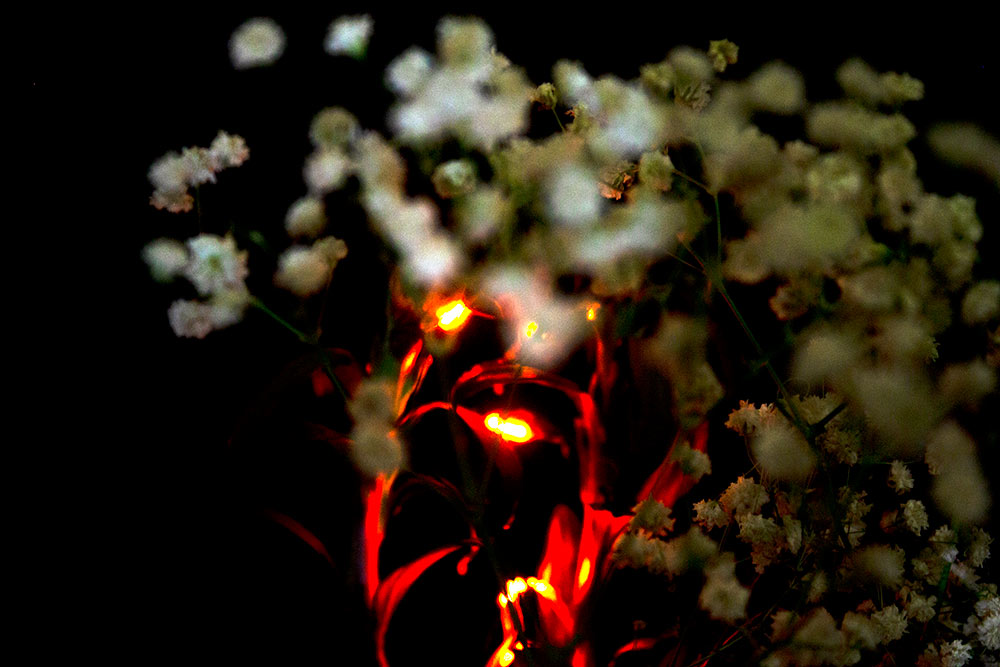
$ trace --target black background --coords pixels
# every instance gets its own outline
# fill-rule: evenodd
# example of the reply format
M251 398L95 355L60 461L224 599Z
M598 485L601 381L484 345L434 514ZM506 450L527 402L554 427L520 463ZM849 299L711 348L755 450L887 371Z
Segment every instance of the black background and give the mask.
M356 113L365 127L382 129L390 96L379 84L386 63L413 43L432 51L437 17L449 13L482 15L493 28L499 49L541 84L558 58L580 59L593 75L637 76L640 64L661 60L674 45L706 46L709 39L729 38L741 47L734 79L777 57L803 70L811 101L837 95L832 72L848 56L859 55L879 70L907 71L926 83L926 98L906 111L920 129L932 120L972 120L999 134L993 98L1000 78L988 22L971 14L913 18L908 10L835 9L826 5L801 5L794 11L763 9L736 14L723 7L681 8L666 3L644 6L621 3L598 8L497 5L383 9L366 5L299 8L289 4L225 11L196 4L51 16L35 11L20 84L29 120L29 210L14 232L16 247L57 249L38 256L11 251L35 273L10 306L28 314L11 318L11 324L42 322L25 330L41 349L14 362L26 368L25 388L36 434L23 448L42 452L37 484L24 493L24 506L52 508L31 524L27 553L46 566L37 583L59 579L52 593L34 595L37 622L88 628L79 640L106 655L228 658L318 645L335 665L350 648L366 647L364 609L293 539L260 519L247 493L254 482L233 458L226 441L272 378L302 350L260 315L203 341L177 340L166 322L166 309L176 292L153 285L139 256L142 246L157 235L191 236L190 222L149 207L148 166L162 154L188 145L207 145L219 129L245 136L252 153L247 165L220 179L216 211L233 210L243 226L279 231L287 205L305 192L300 177L310 118L324 106L341 105ZM228 35L247 18L270 15L284 28L288 42L284 57L273 67L235 73L228 60ZM321 48L328 24L340 14L372 12L376 29L365 63L327 56ZM931 191L988 191L982 179L945 169L924 175ZM340 304L345 309L364 301L365 280L378 280L379 267L354 266ZM368 312L359 326L329 341L363 355L366 332L379 324ZM364 219L347 211L333 221L331 231L348 238ZM334 488L323 502L344 503L345 524L357 508ZM346 611L356 618L333 624L335 615Z

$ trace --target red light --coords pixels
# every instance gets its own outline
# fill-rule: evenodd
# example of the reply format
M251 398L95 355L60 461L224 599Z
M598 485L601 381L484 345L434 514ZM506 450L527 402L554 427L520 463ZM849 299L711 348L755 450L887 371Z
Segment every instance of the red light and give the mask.
M453 331L459 329L466 321L472 312L461 299L456 299L441 306L435 310L435 315L438 319L438 327L445 331Z
M530 425L525 421L515 417L501 418L499 413L493 412L486 416L484 420L485 426L491 431L501 436L502 440L518 443L522 443L530 441L534 435Z

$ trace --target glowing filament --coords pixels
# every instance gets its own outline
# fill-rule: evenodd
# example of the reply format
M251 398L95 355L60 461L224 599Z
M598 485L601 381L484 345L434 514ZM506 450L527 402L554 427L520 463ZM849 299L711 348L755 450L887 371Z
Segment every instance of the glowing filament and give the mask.
M532 430L528 423L520 419L509 417L506 419L501 419L499 413L494 412L486 416L484 423L489 430L500 435L503 440L520 443L529 441L533 436Z
M527 590L528 586L523 578L519 577L515 579L507 581L507 596L512 602L516 601L519 594Z
M593 304L588 307L586 313L586 317L588 321L592 321L596 319L597 309L601 306L598 304Z
M513 661L515 656L510 650L505 651L499 659L499 664L503 667L510 665Z
M537 322L531 321L526 325L525 330L525 335L530 338L536 333L539 328Z
M458 299L449 302L438 308L434 313L438 319L438 327L445 331L452 331L461 327L471 314L471 310L466 306L462 300Z
M582 588L588 580L590 574L591 566L590 559L585 557L581 564L580 570L578 578L578 586Z

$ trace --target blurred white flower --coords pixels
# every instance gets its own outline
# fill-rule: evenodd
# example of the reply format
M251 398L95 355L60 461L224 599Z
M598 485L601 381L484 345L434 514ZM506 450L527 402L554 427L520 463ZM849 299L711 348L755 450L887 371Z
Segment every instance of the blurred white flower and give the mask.
M963 299L961 309L962 317L966 324L973 326L981 323L985 323L1000 316L1000 281L992 280L978 282L970 287Z
M249 150L243 137L236 135L231 135L221 130L208 148L208 155L213 164L217 165L216 170L241 166L249 157Z
M705 569L706 581L699 596L699 606L709 612L710 617L733 624L746 616L746 606L750 596L750 591L739 582L735 575L735 564L732 554L727 553L721 556Z
M602 212L604 201L600 194L597 175L581 165L571 164L560 167L550 175L545 185L545 199L547 215L558 224L570 227L583 227L595 222Z
M285 47L285 35L276 22L269 18L255 18L249 20L236 29L232 35L229 44L231 62L236 69L244 69L272 64L280 57Z
M215 328L212 319L212 308L208 304L196 301L186 300L176 300L168 310L168 318L170 325L176 336L181 337L203 338Z
M278 258L278 269L274 278L275 284L288 290L301 297L306 297L320 291L327 283L331 274L331 268L328 262L318 253L308 247L292 247L287 250Z
M433 59L431 55L418 47L411 47L391 62L386 72L386 84L394 93L403 97L413 97L428 79L434 67Z
M429 235L416 237L413 242L400 249L404 257L403 267L408 276L419 285L426 287L445 285L458 274L464 262L460 247L447 232L440 230Z
M321 233L327 224L327 220L323 200L317 197L309 196L300 199L293 203L286 214L285 223L285 229L291 238L314 237Z
M351 163L347 155L338 149L320 149L315 152L307 159L304 171L304 179L311 192L314 196L322 195L342 187L350 173Z
M161 238L153 241L145 246L142 252L143 259L150 268L153 278L159 282L168 282L181 273L188 261L188 252L183 244L173 239Z
M325 50L332 55L347 55L351 57L360 59L364 56L373 31L374 21L370 15L343 16L331 23L324 45Z
M812 473L816 465L816 458L802 434L795 428L786 422L778 422L756 432L751 441L751 445L755 460L760 464L765 473L777 479L802 482Z

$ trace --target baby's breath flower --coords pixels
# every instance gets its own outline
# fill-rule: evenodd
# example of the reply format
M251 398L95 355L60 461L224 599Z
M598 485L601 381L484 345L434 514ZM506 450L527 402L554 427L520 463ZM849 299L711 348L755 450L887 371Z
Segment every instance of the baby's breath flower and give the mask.
M816 458L802 434L794 427L786 423L779 423L761 429L752 436L751 445L754 457L765 473L777 479L791 481L804 481L815 468Z
M969 549L968 561L974 567L981 567L985 561L990 555L990 549L989 547L993 540L991 536L986 531L977 527L972 529L973 539Z
M329 107L320 111L313 119L310 125L309 135L311 141L316 148L342 149L353 144L360 135L360 130L357 118L350 112L340 107Z
M208 158L215 167L215 171L222 169L241 166L249 157L249 150L243 137L236 135L231 135L221 130L211 144L207 152Z
M330 267L328 262L311 248L307 247L296 246L288 249L278 259L278 269L274 278L275 284L288 290L301 297L305 297L317 293L326 285L330 275Z
M285 47L285 36L279 25L269 18L253 18L241 25L232 35L229 44L231 62L236 69L243 69L273 64L281 55Z
M826 592L828 588L828 579L826 574L823 570L818 570L808 579L809 583L809 587L807 595L807 602L812 603L818 602Z
M907 621L906 615L895 605L892 605L872 614L871 619L878 625L881 636L881 643L885 644L900 639L906 631Z
M942 159L954 165L971 169L979 172L1000 186L1000 141L973 124L952 123L939 125L931 129L927 138L931 149Z
M639 182L661 191L668 191L672 188L674 166L669 156L659 151L652 151L641 154L638 171Z
M1000 315L1000 281L990 280L979 282L970 287L962 301L962 317L966 324L973 326L977 324L988 322Z
M720 504L726 510L727 515L738 520L746 515L759 513L762 507L770 498L763 486L755 483L753 479L740 476L736 481L730 485L720 498Z
M918 535L925 528L929 527L928 516L924 505L920 500L912 499L906 502L903 506L903 516L906 524L909 530Z
M385 77L386 85L396 94L403 97L411 97L416 94L427 80L433 69L434 65L432 56L424 50L417 47L411 47L391 62L387 68Z
M766 567L774 562L782 550L787 547L784 531L779 527L773 519L764 517L758 514L747 514L739 521L740 529L739 536L741 540L752 545L752 560L758 573L762 573Z
M649 566L656 557L657 553L662 551L662 541L641 533L628 532L621 535L616 541L613 548L613 557L616 562L634 568L643 568Z
M390 474L405 465L405 453L395 431L386 426L380 427L376 425L363 424L355 427L351 434L351 457L358 469L368 477L375 477L380 474Z
M710 617L733 624L746 616L746 606L751 592L739 582L735 575L735 564L732 554L727 553L722 555L706 568L706 581L699 596L699 606L709 612Z
M538 85L532 96L532 101L538 103L542 108L549 109L555 108L558 103L558 93L554 84L549 82Z
M684 473L693 477L695 481L699 480L705 475L711 473L711 461L706 453L697 449L693 449L687 441L682 441L678 443L671 456L672 460L679 462Z
M362 59L366 52L373 29L374 23L370 15L341 16L330 25L324 44L325 50L332 55L346 55L356 59Z
M869 651L877 647L881 636L879 626L866 615L850 611L845 613L841 626L843 631L847 636L849 643Z
M202 339L215 328L213 323L211 306L202 302L187 300L177 300L170 307L168 311L168 318L170 325L176 336Z
M234 239L230 235L224 238L210 234L201 234L186 241L190 259L183 272L184 276L191 281L202 296L207 296L226 289L235 289L242 288L249 273L247 266L247 251L238 252Z
M887 154L901 148L917 134L915 128L904 116L897 114L890 116L867 111L858 106L836 102L816 105L807 115L806 126L808 136L815 143L826 146L839 147L857 152L862 155L869 155L877 153Z
M730 520L727 514L718 501L712 500L703 500L698 502L694 503L693 508L696 514L694 521L703 526L707 531L715 527L724 527L728 525Z
M936 615L935 606L937 600L936 596L924 597L918 594L911 592L906 603L906 612L908 616L921 623L925 623L931 620Z
M592 224L601 214L603 202L598 186L597 175L580 165L567 165L553 172L546 184L546 209L551 219L558 224L570 227L582 227Z
M492 51L494 40L492 30L479 18L448 17L441 20L437 26L437 46L438 54L446 65L458 68L474 68L488 62Z
M851 560L858 573L888 587L895 589L902 585L903 568L905 555L901 548L894 549L883 545L872 545L857 551L852 555Z
M912 476L905 463L896 459L891 465L888 481L888 485L900 494L913 489L914 484Z
M324 204L321 198L309 196L295 201L287 212L285 219L285 229L291 238L299 238L304 237L311 238L315 237L322 232L327 223Z
M183 244L173 239L161 238L151 242L144 247L142 254L144 260L150 268L153 278L159 282L169 282L175 277L181 274L188 261L188 252Z
M476 171L474 163L466 158L442 163L437 166L432 176L432 182L438 195L443 198L453 198L472 191L476 184Z
M966 363L952 364L946 367L939 380L938 385L939 392L946 403L950 405L958 404L973 408L984 397L990 394L996 389L997 379L995 370L985 361L980 358Z
M942 663L942 667L962 667L972 659L972 647L967 643L957 639L941 645L940 652Z
M845 62L837 71L836 76L841 86L848 95L872 106L881 104L894 105L907 101L920 100L923 96L924 88L922 83L906 74L890 73L879 74L858 57Z
M675 520L670 517L671 509L651 497L636 505L633 509L634 515L629 524L630 530L643 529L653 535L664 534L672 529Z
M351 162L347 155L338 149L324 148L316 151L307 159L304 171L304 179L311 192L316 197L338 189L343 186L351 169Z
M775 62L764 66L752 74L746 82L745 95L753 108L774 113L786 115L797 113L805 104L805 87L801 74L793 68L783 63Z
M737 63L738 53L738 46L734 43L726 39L721 40L712 40L709 47L708 54L712 62L713 68L718 72L724 72L727 65L731 65Z

